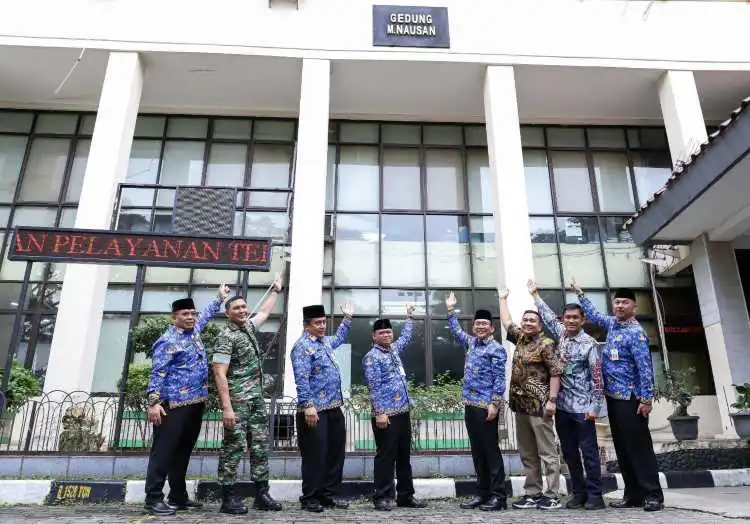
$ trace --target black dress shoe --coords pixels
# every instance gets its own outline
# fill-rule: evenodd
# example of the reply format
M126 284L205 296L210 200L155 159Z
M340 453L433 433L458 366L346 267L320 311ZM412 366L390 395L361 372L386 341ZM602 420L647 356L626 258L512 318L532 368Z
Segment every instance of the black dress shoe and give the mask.
M174 515L176 512L175 508L167 504L163 500L155 502L147 502L144 506L144 510L153 515L159 516L163 516Z
M586 495L580 494L574 494L574 496L569 499L565 505L566 509L578 509L583 508L585 504L587 499Z
M644 503L643 507L644 511L649 512L653 512L662 510L664 506L663 503L658 500L654 499L647 499Z
M623 500L614 501L610 502L609 506L616 509L632 508L641 507L643 506L643 502L630 499L621 499Z
M317 501L306 501L301 503L301 508L302 510L314 513L322 513L324 510L323 506Z
M479 509L483 511L498 511L507 509L507 501L496 496L492 496L487 502L479 506Z
M478 507L487 502L488 498L479 496L475 496L465 503L461 503L459 507L462 509L468 509L466 510L474 509Z
M396 501L396 505L399 507L420 509L428 507L426 503L417 499L413 496Z
M598 510L605 509L605 504L603 499L600 495L599 497L590 497L586 502L583 509L590 510Z
M379 499L374 502L375 509L379 511L390 511L391 509L391 504L390 500L384 499Z
M187 500L178 502L176 501L168 500L167 504L172 507L176 510L179 511L193 509L201 509L204 504L188 499Z
M321 506L325 508L336 509L347 509L350 504L344 501L335 499L328 498L324 498L319 500Z

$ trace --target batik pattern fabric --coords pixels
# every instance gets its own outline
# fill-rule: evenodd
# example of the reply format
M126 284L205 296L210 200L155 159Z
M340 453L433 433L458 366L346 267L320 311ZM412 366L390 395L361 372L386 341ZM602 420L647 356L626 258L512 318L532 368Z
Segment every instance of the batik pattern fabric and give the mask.
M260 349L257 337L256 327L249 318L242 326L229 321L219 334L212 355L212 364L228 364L227 379L231 401L243 401L262 396L263 386L263 379L262 366L265 355Z
M291 354L291 358L297 393L298 411L310 407L315 407L317 411L321 411L335 408L343 405L343 397L341 389L341 376L339 366L333 352L346 341L351 324L351 320L347 318L342 321L334 336L314 337L305 331L294 345Z
M214 315L218 313L221 303L218 298L209 303L199 316L193 329L183 330L171 325L152 347L152 370L148 387L148 399L161 402L167 402L170 408L202 402L207 399L208 358L200 334Z
M554 341L550 338L541 333L533 336L524 334L519 326L512 323L507 330L507 339L516 346L513 357L509 395L509 405L514 412L533 416L542 416L545 405L549 398L551 377L562 375L563 365L557 355Z
M604 400L601 364L597 341L582 330L574 336L568 336L563 323L559 321L556 315L541 298L536 296L535 300L544 324L551 333L557 343L558 355L564 367L561 379L561 386L556 403L557 409L572 413L591 413L598 416L602 409Z
M607 334L602 354L602 372L604 380L604 390L606 395L616 399L627 400L634 396L644 402L652 402L654 395L654 376L648 338L644 329L635 318L622 322L613 317L601 314L586 296L581 295L579 301L588 319L605 329Z
M466 351L462 397L464 404L481 408L486 408L492 403L500 403L503 399L506 385L505 372L507 357L504 347L493 337L482 339L469 335L462 329L455 313L450 313L448 319L449 329L459 344L463 346Z
M219 455L218 472L218 480L220 485L225 486L235 484L237 468L244 455L245 443L248 449L251 480L258 482L267 482L269 478L269 469L268 462L270 443L268 427L268 420L265 402L260 395L246 402L232 403L236 419L236 425L231 429L224 427L222 448Z
M363 367L366 382L370 391L371 407L374 416L385 414L392 415L409 411L410 407L406 374L401 359L402 353L411 340L413 328L413 319L407 319L399 338L391 344L389 348L384 348L376 344L363 358Z

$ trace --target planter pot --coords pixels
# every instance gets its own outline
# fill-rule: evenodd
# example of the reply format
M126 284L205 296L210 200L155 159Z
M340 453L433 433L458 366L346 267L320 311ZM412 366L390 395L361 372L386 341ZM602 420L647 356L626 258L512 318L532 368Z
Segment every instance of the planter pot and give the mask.
M740 438L744 440L750 440L750 413L745 413L741 414L731 414L734 424L735 430Z
M696 440L698 437L698 424L699 416L677 416L673 415L668 417L674 437L677 441Z

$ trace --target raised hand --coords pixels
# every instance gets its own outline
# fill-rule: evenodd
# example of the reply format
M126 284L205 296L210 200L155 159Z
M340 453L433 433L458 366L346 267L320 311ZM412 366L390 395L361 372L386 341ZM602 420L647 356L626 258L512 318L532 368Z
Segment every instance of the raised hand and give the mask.
M538 294L538 287L534 280L530 278L527 282L527 288L529 292L532 296Z
M498 295L501 300L507 299L507 298L509 294L509 290L506 288L502 288L501 290L500 288Z
M229 296L230 290L229 286L224 283L222 283L219 287L217 296L222 302Z
M272 290L276 292L276 293L280 293L283 289L282 281L280 273L276 273L274 280L272 284Z
M581 294L582 293L582 289L578 286L576 281L574 277L572 279L571 277L570 289L577 294Z
M406 307L406 316L409 318L413 317L416 308L415 307L413 304L407 304Z
M349 318L353 316L355 309L353 303L349 302L347 302L341 306L341 310L344 315Z
M454 294L452 291L446 296L445 303L446 307L448 311L452 311L455 307L457 303L457 299L456 299Z

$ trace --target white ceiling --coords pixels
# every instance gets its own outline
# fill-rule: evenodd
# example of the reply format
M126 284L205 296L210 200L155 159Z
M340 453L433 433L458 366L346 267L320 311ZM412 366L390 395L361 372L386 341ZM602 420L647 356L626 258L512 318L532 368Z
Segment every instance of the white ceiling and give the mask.
M222 114L241 114L263 116L295 116L298 112L301 71L301 60L268 57L182 53L146 53L142 112ZM331 113L333 117L351 118L481 122L483 118L483 88L484 66L480 64L456 63L382 61L335 61L332 66L331 89ZM518 66L516 74L520 120L527 123L660 123L661 117L656 86L660 72L653 70ZM58 94L53 93L75 62L81 50L75 49L1 46L0 51L0 106L83 109L96 109L106 68L106 51L88 51ZM706 121L722 121L750 92L750 72L696 72L696 79Z

